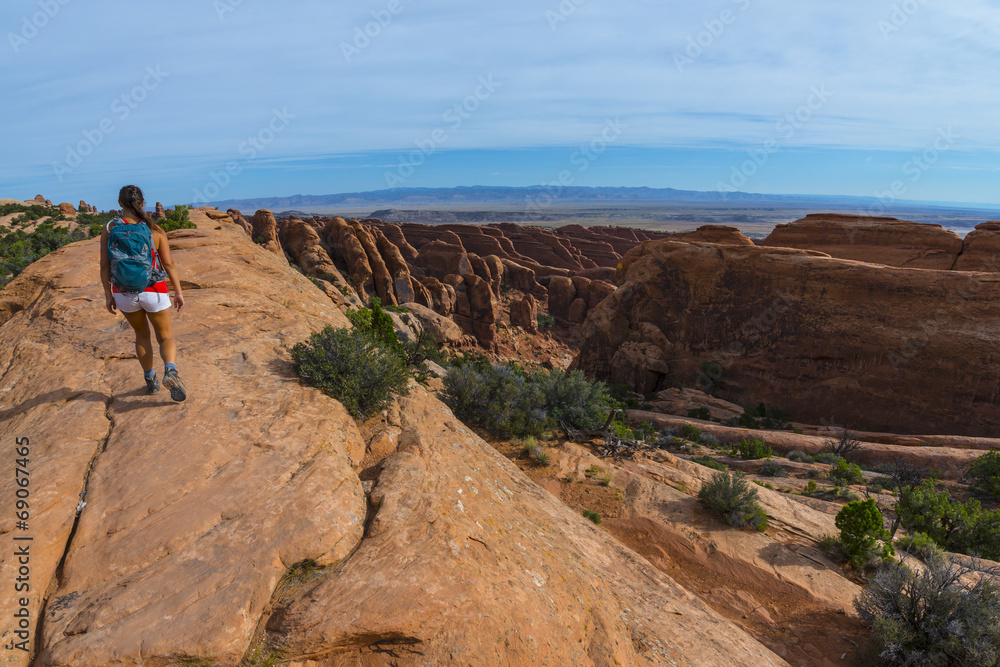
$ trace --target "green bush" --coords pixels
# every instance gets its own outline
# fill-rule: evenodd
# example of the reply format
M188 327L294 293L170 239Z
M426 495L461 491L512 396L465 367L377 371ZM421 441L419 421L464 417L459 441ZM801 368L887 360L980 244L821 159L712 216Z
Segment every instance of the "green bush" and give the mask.
M801 451L795 450L788 453L787 458L791 461L803 463L815 463L815 458Z
M953 552L973 555L994 560L1000 559L1000 511L984 511L977 499L969 499L964 504L952 499L947 491L936 491L933 481L927 480L918 487L902 489L896 507L896 511L902 526L911 532L918 531L926 534L945 550Z
M738 456L745 460L768 458L773 457L773 451L764 440L757 438L744 438L735 444L733 448L733 456Z
M458 418L465 422L478 425L501 437L538 436L551 425L551 420L545 410L545 395L520 369L510 365L493 365L482 371L469 365L453 368L444 380L443 398Z
M700 407L688 411L687 416L690 418L702 420L707 421L711 420L711 415L709 409L705 407Z
M542 331L550 329L555 326L555 320L553 316L539 313L536 319L537 324L537 328Z
M693 442L698 442L701 436L701 431L693 425L687 424L686 423L681 426L681 436L684 438Z
M595 511L587 510L582 511L583 516L592 521L595 525L599 525L601 522L601 515Z
M589 382L581 370L574 370L566 373L558 369L552 369L549 373L539 375L535 380L544 397L547 411L560 425L578 430L590 430L602 427L607 419L612 401L607 385L602 382Z
M761 475L772 477L787 477L788 475L784 468L778 462L771 460L767 460L762 463L760 470Z
M722 471L727 470L727 466L724 464L709 456L700 456L691 459L691 461L698 464L715 470Z
M852 566L861 567L867 564L874 558L889 560L895 553L890 541L890 532L884 528L883 517L874 500L850 502L842 508L835 518L835 525L841 531L840 540Z
M886 664L906 666L947 666L954 665L989 667L1000 665L1000 591L991 577L982 572L966 567L947 557L931 557L925 569L915 573L900 562L883 564L854 602L862 621L872 630L876 650Z
M70 243L90 238L89 233L79 228L71 232L64 227L57 227L49 220L38 225L30 234L20 230L11 230L0 227L0 287L5 286L31 264L51 252Z
M329 326L313 334L308 341L296 344L291 351L295 369L304 381L343 403L346 409L355 417L366 418L387 405L392 394L406 394L409 373L403 358L397 350L388 346L368 332L356 329L340 329Z
M366 308L347 310L346 316L355 328L369 333L386 345L398 349L402 346L398 339L391 316L382 309L380 299L372 296Z
M704 484L698 493L698 501L707 508L720 514L727 524L737 527L753 526L762 533L767 527L767 516L757 501L757 491L748 484L744 475L738 472L730 473L720 472L715 474L710 482Z
M178 229L183 229L194 228L197 226L189 219L189 207L185 205L175 205L173 209L166 210L166 218L157 221L166 233ZM78 222L80 217L83 217L78 215ZM90 214L93 215L101 215L99 214Z
M939 546L927 535L921 532L909 533L896 541L902 551L920 556L925 561L930 558L939 557L943 557L945 554L944 550Z
M829 475L838 485L843 485L860 484L863 480L863 473L858 465L848 463L843 459L839 459L833 468L830 470Z
M1000 502L1000 452L992 451L977 458L972 464L969 470L968 475L974 482L977 487Z
M812 456L815 463L822 463L830 465L836 465L840 461L844 460L843 458L831 452L823 452Z
M699 436L697 442L699 444L707 447L716 448L720 447L721 443L716 436L710 433L702 432Z

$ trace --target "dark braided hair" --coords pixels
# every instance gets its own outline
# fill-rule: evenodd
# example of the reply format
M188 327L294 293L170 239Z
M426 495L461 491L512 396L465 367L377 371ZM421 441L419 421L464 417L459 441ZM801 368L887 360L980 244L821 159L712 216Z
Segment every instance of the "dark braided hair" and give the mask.
M156 223L151 220L144 210L145 203L143 194L140 188L134 185L127 185L120 189L119 198L119 203L123 206L122 215L129 215L138 221L146 224L153 230L163 232L163 229Z

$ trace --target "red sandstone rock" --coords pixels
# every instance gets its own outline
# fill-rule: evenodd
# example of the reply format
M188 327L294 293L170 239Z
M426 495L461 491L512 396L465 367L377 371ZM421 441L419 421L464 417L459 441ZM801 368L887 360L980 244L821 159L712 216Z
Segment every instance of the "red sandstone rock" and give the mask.
M760 243L764 246L808 249L822 252L834 257L894 266L914 268L951 269L962 250L962 238L939 225L904 221L893 218L832 214L812 214L791 223L779 224L769 236Z
M73 205L65 202L58 205L59 213L62 215L71 216L75 216L77 212Z
M460 245L455 245L440 241L433 241L422 246L415 263L423 269L429 275L441 279L449 275L465 275L474 273L473 269L466 252Z
M600 378L612 378L626 360L618 356L629 342L628 363L638 363L637 390L653 391L678 384L694 384L702 362L717 361L722 369L719 397L747 407L762 402L780 407L798 421L816 423L826 420L875 431L995 436L1000 428L1000 384L995 377L995 340L1000 339L1000 285L991 274L948 271L918 271L841 260L792 249L653 241L631 250L622 261L621 286L590 313L583 327L584 339L578 366Z
M554 317L566 320L569 318L569 309L571 304L576 297L576 288L571 278L557 277L551 277L548 287L548 309L550 314Z
M953 268L959 271L971 271L1000 272L1000 222L994 221L989 221L976 226L975 230L967 234L964 240L962 251Z
M35 196L34 200L36 203L43 204L47 201L41 194Z
M705 225L692 232L682 232L671 235L671 239L689 242L703 242L728 245L754 245L753 241L742 233L738 228L724 225Z
M394 290L393 280L379 251L374 237L363 224L353 220L348 223L353 229L356 237L365 251L372 274L372 279L376 292L383 304L392 305L398 305Z
M587 312L587 304L585 300L578 297L572 301L567 312L566 319L573 323L581 323L585 320Z
M340 298L334 300L339 304L347 306L342 289L349 289L349 285L332 261L322 244L318 233L311 225L297 218L291 218L282 225L279 236L284 249L296 262L302 269L305 275L321 278L333 284L337 291L334 295L341 294Z
M276 221L271 211L264 209L256 211L252 221L252 237L255 242L261 245L266 249L286 261L278 237Z
M590 285L590 291L588 301L588 309L595 307L616 290L616 286L612 283L601 280L593 280Z
M252 227L239 210L230 208L227 213L233 221L243 229L250 236L252 236Z
M338 255L341 262L347 267L348 279L361 299L365 301L376 294L372 271L366 251L356 236L353 227L340 217L334 217L329 220L324 228L321 236L329 248Z
M164 208L161 202L156 202L154 217L157 219L166 219L166 213Z
M511 325L520 327L529 333L537 333L537 318L538 314L536 300L529 294L525 294L522 298L511 302L510 309L510 319Z
M416 300L409 269L403 255L398 247L393 243L379 230L375 229L375 233L378 250L390 275L397 302L401 304L412 302Z
M455 309L457 297L453 286L442 282L436 278L430 277L422 279L422 284L429 293L431 298L431 303L426 305L442 315L450 315Z

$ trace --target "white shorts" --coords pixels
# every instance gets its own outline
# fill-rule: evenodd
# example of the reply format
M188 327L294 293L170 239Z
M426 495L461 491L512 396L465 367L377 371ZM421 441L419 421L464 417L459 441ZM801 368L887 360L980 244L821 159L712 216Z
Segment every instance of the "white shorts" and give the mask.
M116 306L120 311L130 313L142 310L152 313L159 312L170 308L171 302L168 293L155 292L123 293L114 292L113 295Z

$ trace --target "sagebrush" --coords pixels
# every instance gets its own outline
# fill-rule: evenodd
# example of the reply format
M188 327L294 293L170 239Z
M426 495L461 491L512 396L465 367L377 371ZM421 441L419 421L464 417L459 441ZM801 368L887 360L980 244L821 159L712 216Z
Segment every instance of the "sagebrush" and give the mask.
M717 472L709 482L704 484L698 494L698 499L704 507L720 514L724 521L731 526L740 527L752 526L762 533L767 527L767 516L757 501L757 491L750 486L742 473Z

